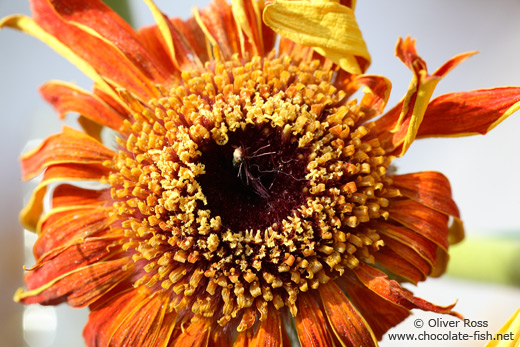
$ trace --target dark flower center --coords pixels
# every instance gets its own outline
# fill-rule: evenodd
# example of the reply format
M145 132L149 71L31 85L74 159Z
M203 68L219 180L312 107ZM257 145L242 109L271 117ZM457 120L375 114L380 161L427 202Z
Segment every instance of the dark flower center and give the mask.
M298 147L298 143L288 139L284 140L278 131L265 126L262 130L252 129L240 130L230 135L228 143L222 146L212 143L202 150L201 162L205 165L206 173L200 176L198 180L207 199L207 208L217 215L221 216L223 227L232 231L251 230L262 230L275 223L280 223L291 214L292 210L302 204L304 200L302 190L305 185L306 150Z

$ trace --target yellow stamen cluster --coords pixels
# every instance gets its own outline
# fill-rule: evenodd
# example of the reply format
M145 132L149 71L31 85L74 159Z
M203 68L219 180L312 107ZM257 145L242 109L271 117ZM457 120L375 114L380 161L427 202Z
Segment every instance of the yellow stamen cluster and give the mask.
M345 101L345 95L331 84L335 72L321 67L318 61L296 64L288 58L267 57L244 62L239 60L207 64L205 71L184 72L177 88L162 91L164 97L144 105L125 92L121 94L135 113L122 130L121 151L109 165L113 173L106 179L112 188L115 212L127 239L124 248L142 268L135 286L145 285L157 290L170 290L172 294L171 309L179 310L189 307L194 314L208 317L216 316L222 326L244 311L256 308L264 320L268 301L278 309L287 306L293 315L297 315L296 302L298 293L313 289L363 262L374 263L373 253L382 245L379 235L369 227L371 220L388 217L388 198L396 194L388 188L390 182L385 174L392 158L386 155L376 139L362 140L371 130L362 125L364 115L355 103ZM269 144L272 152L289 144L299 149L294 158L302 168L301 189L289 193L301 196L301 205L292 207L288 215L264 228L258 228L253 219L249 228L237 231L225 226L228 222L211 210L200 179L209 173L202 160L205 148L229 146L230 138L249 131L260 136L276 133L278 141ZM233 161L242 160L242 150L234 150ZM251 324L242 322L237 329L245 329Z

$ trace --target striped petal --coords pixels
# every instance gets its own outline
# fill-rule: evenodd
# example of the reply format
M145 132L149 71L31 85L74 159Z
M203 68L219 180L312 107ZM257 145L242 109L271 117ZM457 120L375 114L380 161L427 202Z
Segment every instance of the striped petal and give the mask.
M305 1L275 0L264 8L263 21L276 32L282 36L302 45L313 47L315 51L329 59L345 70L353 74L359 74L366 70L370 62L370 57L355 18L353 10L334 1Z
M88 164L101 164L105 161L111 159L115 153L91 137L81 132L68 127L64 127L63 132L49 137L37 148L22 155L21 162L23 179L27 180L37 175L45 168L52 165L65 163Z
M165 338L174 330L176 314L171 314L166 319L166 313L168 301L167 296L160 293L155 295L150 294L139 302L125 318L119 321L119 326L112 334L108 345L116 347L129 346L166 346L169 338ZM159 340L160 335L165 339Z
M402 195L413 200L418 202L423 205L450 216L454 219L450 228L449 239L450 244L454 244L460 242L464 237L464 231L463 224L460 218L458 207L452 198L452 194L449 181L442 173L431 172L424 172L393 176L393 185L399 189Z
M101 1L95 0L87 2L78 0L69 1L57 0L31 0L31 5L36 22L45 30L63 43L86 61L102 76L116 86L130 90L145 101L154 96L158 96L154 83L168 85L171 72L161 68L160 64L147 51L139 41L138 37L129 25Z
M295 325L299 340L302 347L325 347L333 345L331 339L327 331L327 327L325 319L319 306L310 295L301 292L298 298L298 313L295 318Z
M420 204L412 200L401 200L392 203L389 207L390 218L432 241L440 247L446 250L448 249L448 242L447 238L448 234L448 216Z
M15 293L14 300L26 304L38 303L51 305L67 301L69 305L76 307L83 307L91 304L102 296L113 287L128 277L131 271L129 267L132 263L131 259L124 258L116 260L100 262L77 268L58 277L37 288L27 291L20 289Z
M250 347L274 347L283 346L282 322L279 311L273 307L269 305L265 319L260 321L258 328L252 340L249 344Z
M422 123L417 133L417 138L432 137L457 136L468 136L478 134L485 134L491 130L500 123L520 108L520 87L503 87L505 88L486 89L476 90L468 92L454 93L443 95L436 98L429 104Z
M82 208L68 209L47 215L43 219L41 223L41 232L34 246L33 251L36 259L40 258L44 254L55 248L63 246L69 242L80 240L89 237L99 236L107 229L111 222L111 220L108 215L108 209L104 208L88 207Z
M120 237L114 236L107 237L91 238L84 240L73 240L65 245L51 250L41 256L34 267L30 269L25 278L26 285L29 290L43 286L55 278L79 268L95 263L105 257L117 254L117 251L112 248L118 243Z
M337 285L332 280L327 283L320 285L318 289L327 319L336 337L343 346L353 347L362 346L366 347L377 346L377 341L371 329L365 320L353 306L345 295Z

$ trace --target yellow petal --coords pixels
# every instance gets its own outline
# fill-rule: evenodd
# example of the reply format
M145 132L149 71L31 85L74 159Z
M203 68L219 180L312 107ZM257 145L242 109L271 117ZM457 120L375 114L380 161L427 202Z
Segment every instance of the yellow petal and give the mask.
M263 19L266 24L279 34L299 44L312 47L318 52L338 65L343 69L354 74L360 74L367 68L370 62L370 56L355 18L353 10L334 1L317 0L311 1L299 1L277 0L264 8ZM360 67L359 61L363 62Z
M175 48L173 44L173 38L168 24L167 19L164 15L155 4L152 0L144 0L144 1L151 11L155 21L166 44L168 49L168 53L173 63L178 67L178 63L176 59L175 52Z
M491 342L486 345L486 347L516 347L520 346L520 307L500 330L495 334L494 338Z

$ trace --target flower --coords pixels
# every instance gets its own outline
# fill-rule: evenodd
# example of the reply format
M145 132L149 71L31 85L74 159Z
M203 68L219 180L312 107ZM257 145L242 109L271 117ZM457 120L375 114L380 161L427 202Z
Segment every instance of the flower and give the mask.
M24 179L44 174L21 218L24 225L40 235L33 249L37 263L26 275L27 290L16 292L15 299L24 303L56 304L64 301L75 307L89 306L91 313L84 335L87 346L120 345L290 345L284 322L292 322L302 346L331 344L374 346L384 333L409 315L413 308L460 316L449 307L440 307L414 296L399 285L406 281L415 283L444 273L449 245L463 239L463 227L446 178L437 171L398 175L391 171L393 158L404 155L415 138L485 133L519 108L520 88L503 88L448 94L429 101L437 82L472 53L456 56L430 75L410 38L398 41L397 55L414 74L408 92L400 103L383 115L390 91L390 82L384 77L363 74L371 61L353 15L354 1L262 1L216 1L186 21L166 18L151 1L147 1L158 24L136 32L99 1L32 0L34 19L22 16L6 17L0 25L16 28L38 37L81 68L95 83L93 93L62 82L49 82L40 89L61 115L77 111L83 131L66 128L21 158ZM52 210L44 212L42 200L51 182L64 182L52 192ZM100 141L102 126L116 131L117 146ZM98 189L88 189L77 182L96 181L104 184ZM360 87L366 87L359 103L351 97Z
M516 311L504 325L493 337L490 341L485 347L516 347L520 345L520 308L516 310Z

